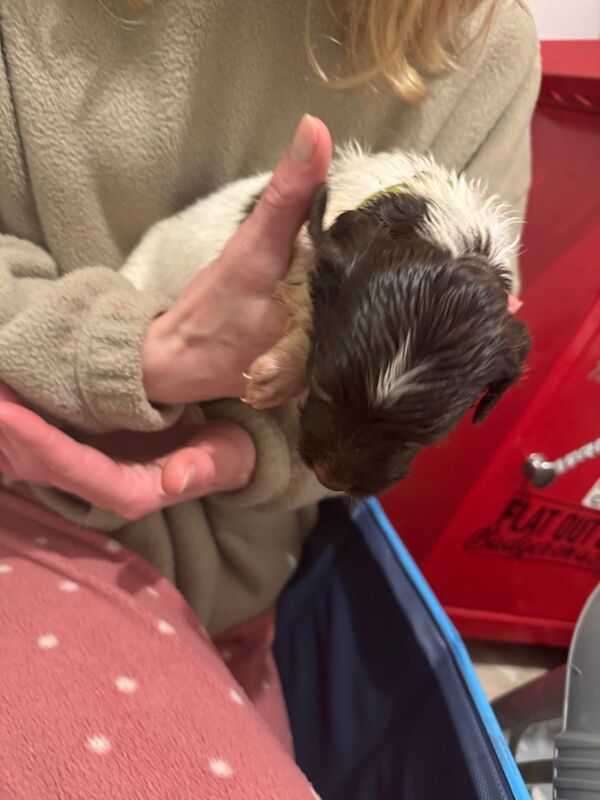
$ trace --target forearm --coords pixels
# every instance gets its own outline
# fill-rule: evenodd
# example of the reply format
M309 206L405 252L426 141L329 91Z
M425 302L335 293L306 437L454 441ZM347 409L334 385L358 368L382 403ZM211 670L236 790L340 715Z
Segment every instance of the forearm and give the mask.
M28 405L61 422L89 431L104 431L120 429L157 430L170 426L180 413L179 408L161 408L150 403L144 390L142 371L142 350L146 330L151 321L169 306L164 297L139 292L117 273L102 267L88 267L61 277L51 257L38 247L14 237L0 236L0 380L12 387Z

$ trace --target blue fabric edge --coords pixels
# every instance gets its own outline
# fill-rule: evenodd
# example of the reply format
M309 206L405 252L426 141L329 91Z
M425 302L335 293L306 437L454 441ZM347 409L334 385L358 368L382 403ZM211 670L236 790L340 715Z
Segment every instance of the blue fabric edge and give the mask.
M450 651L484 727L497 758L503 770L515 800L532 800L512 754L507 744L499 724L485 695L463 641L405 546L389 520L379 501L374 498L369 498L351 513L356 518L360 517L361 511L365 509L374 517L386 540L422 599L448 644Z

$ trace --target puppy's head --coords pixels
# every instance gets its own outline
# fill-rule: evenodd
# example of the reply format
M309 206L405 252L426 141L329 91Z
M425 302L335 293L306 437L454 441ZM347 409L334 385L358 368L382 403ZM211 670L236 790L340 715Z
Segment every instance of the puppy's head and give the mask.
M325 486L359 497L382 492L406 475L417 451L445 437L472 407L475 422L484 419L507 388L518 380L531 343L525 325L507 311L509 285L507 277L491 262L485 242L456 256L423 235L423 222L427 214L427 201L415 196L397 193L340 216L327 232L321 228L326 196L324 189L315 201L309 224L317 255L312 282L313 324L307 374L309 394L301 412L300 453Z

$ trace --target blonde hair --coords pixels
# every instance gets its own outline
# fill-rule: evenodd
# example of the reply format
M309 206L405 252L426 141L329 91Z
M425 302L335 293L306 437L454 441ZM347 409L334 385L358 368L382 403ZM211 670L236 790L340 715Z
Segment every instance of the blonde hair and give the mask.
M306 22L306 41L309 57L314 68L325 82L335 88L349 88L380 82L388 84L398 95L411 102L423 100L428 94L427 77L456 67L457 35L464 21L483 4L486 0L349 0L348 18L343 22L347 71L345 76L331 76L324 71L315 52L311 28L311 11L315 2L321 3L326 0L309 0ZM473 38L482 39L487 32L499 0L489 0L489 8ZM129 0L129 4L137 8L151 4L154 0Z
M306 31L309 54L313 67L329 85L339 88L349 88L367 84L385 83L406 100L415 102L423 99L428 95L427 77L455 67L458 50L457 35L466 19L484 4L483 0L351 0L347 19L343 24L348 72L344 77L327 75L322 68L316 55L310 31L310 10L314 0L310 0ZM492 0L471 42L484 37L488 30L499 0Z

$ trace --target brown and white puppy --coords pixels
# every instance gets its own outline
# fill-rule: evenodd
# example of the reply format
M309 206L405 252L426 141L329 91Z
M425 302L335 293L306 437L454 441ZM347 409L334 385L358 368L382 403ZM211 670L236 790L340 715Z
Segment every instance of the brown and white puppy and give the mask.
M299 450L324 486L359 497L384 491L406 475L417 451L445 437L472 407L476 423L484 418L508 387L519 379L531 343L525 325L508 310L517 245L511 233L513 221L497 198L486 196L479 184L440 167L431 158L398 151L371 155L352 145L338 153L326 182L315 198L309 220L298 236L288 276L276 293L290 311L290 325L281 340L251 366L246 399L256 408L275 406L302 395ZM231 184L149 231L122 270L138 288L160 290L175 298L199 269L217 256L270 176L261 174Z

